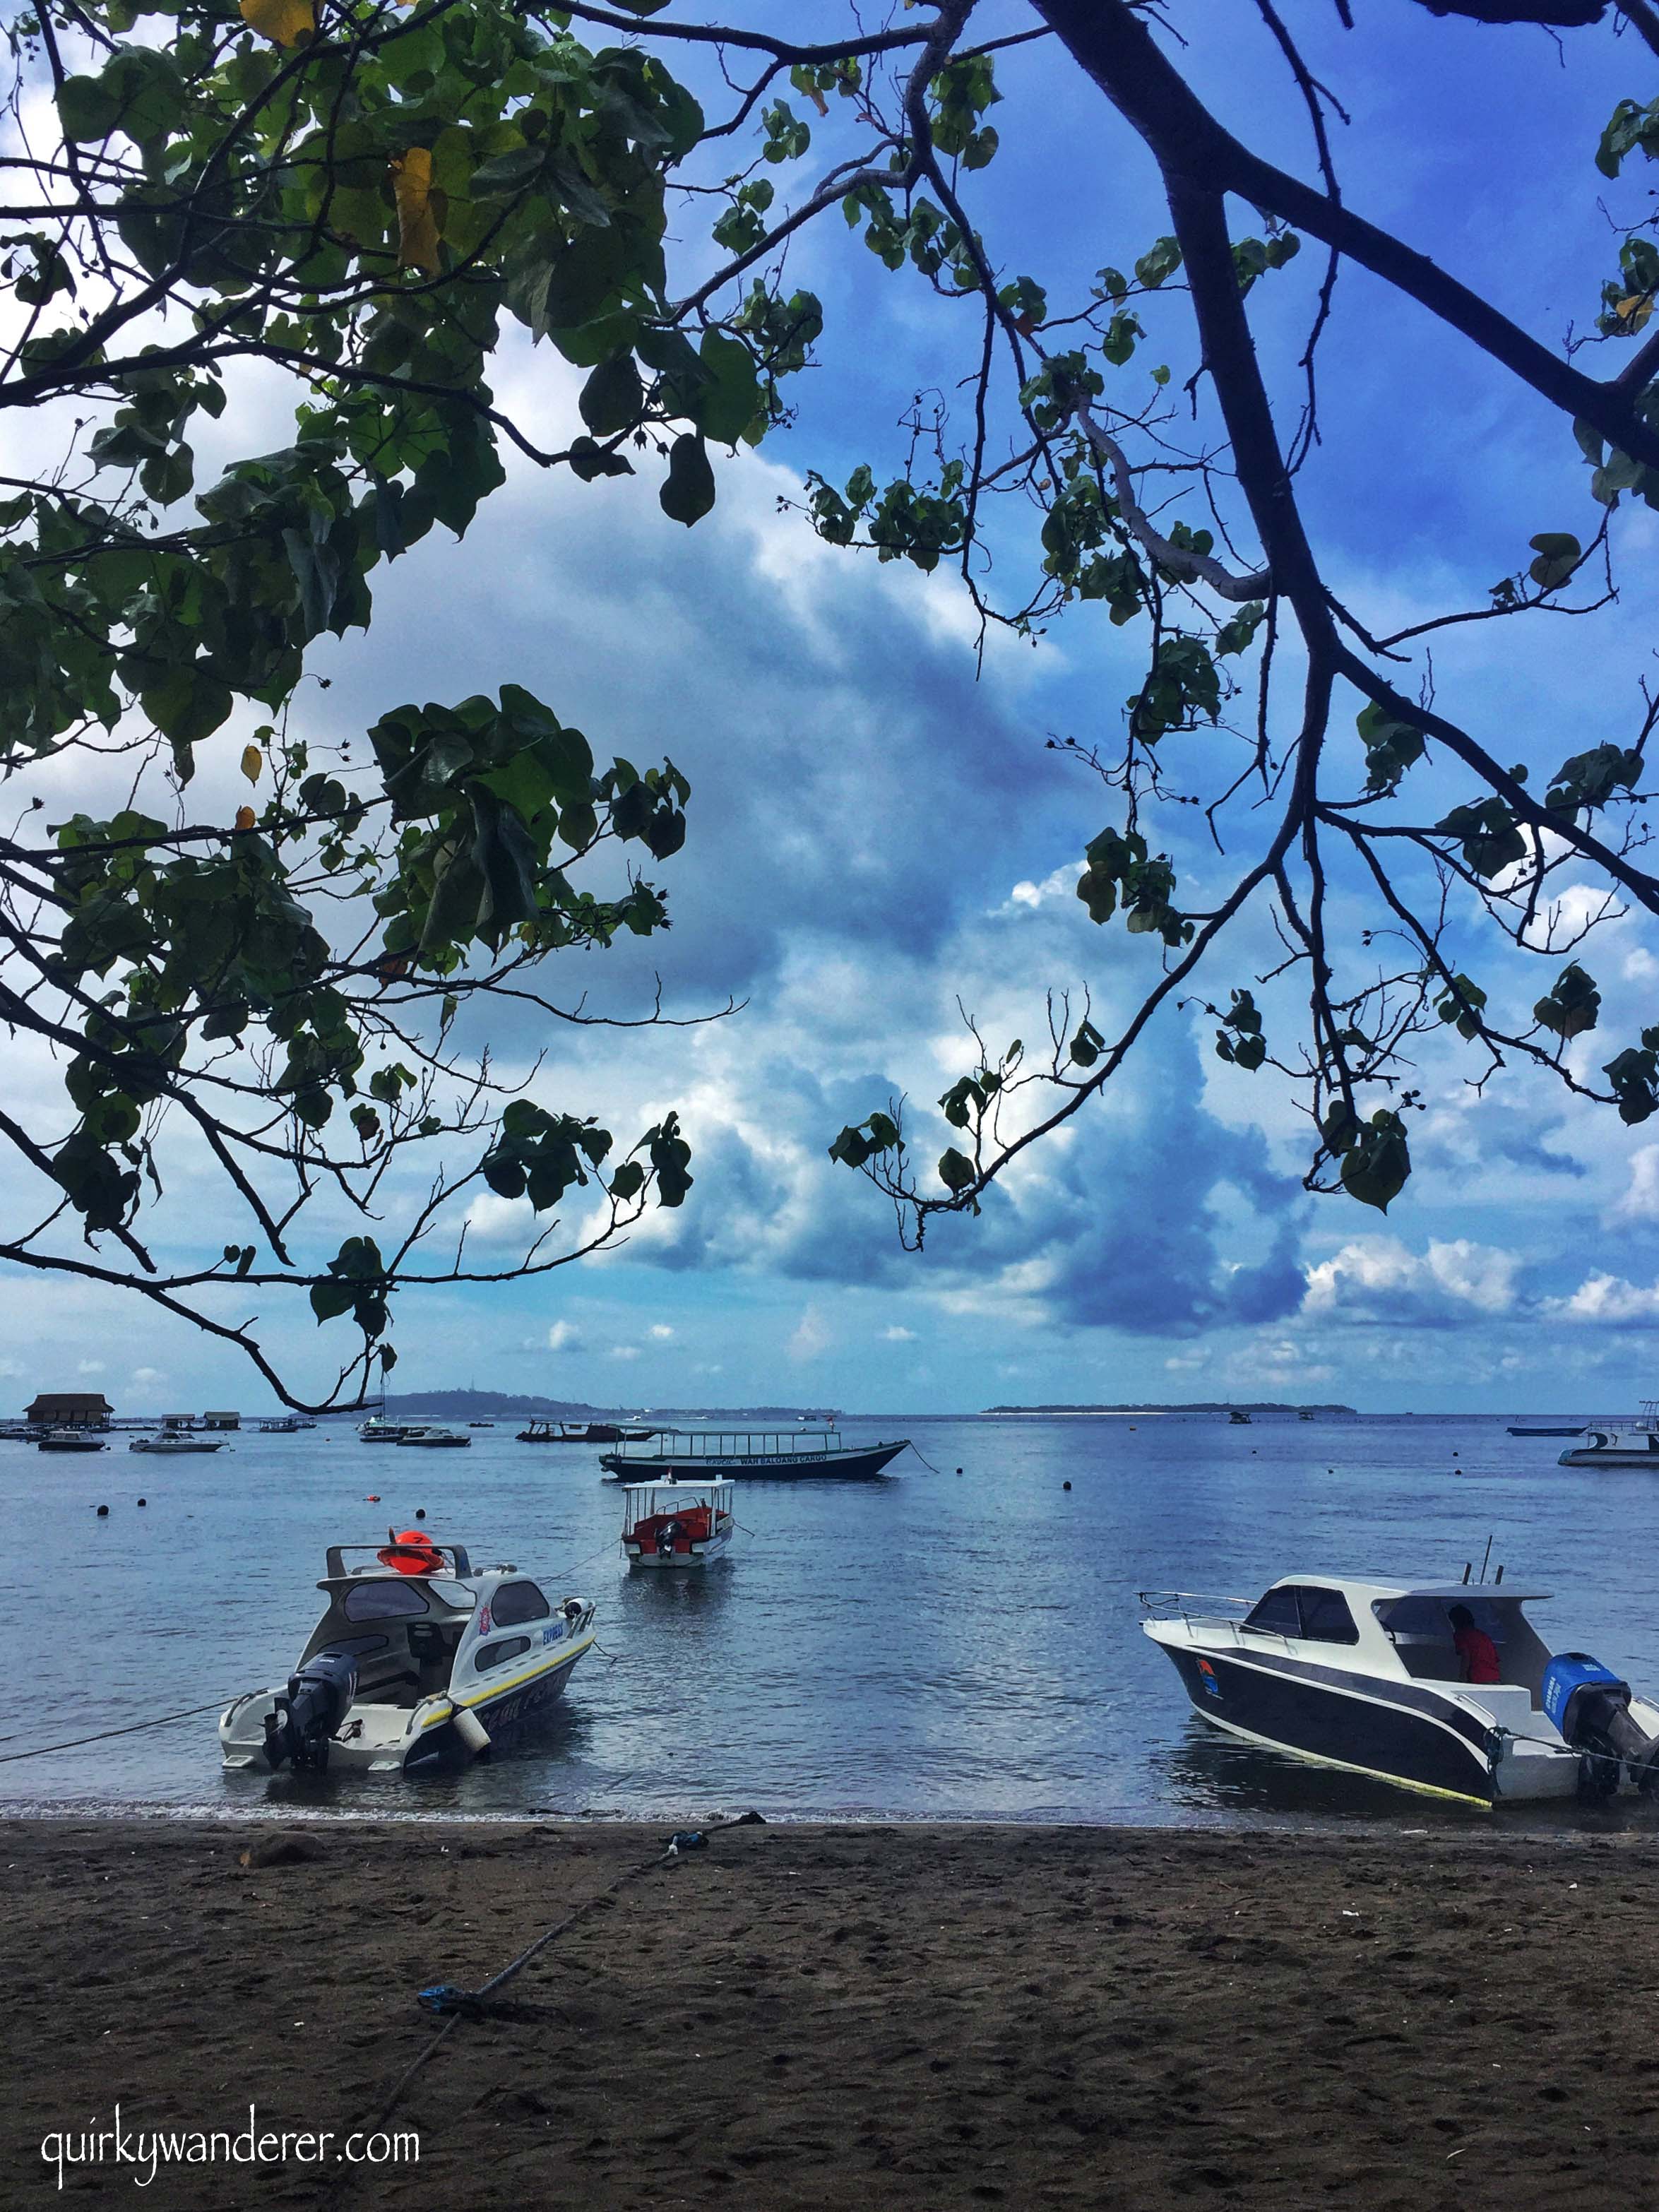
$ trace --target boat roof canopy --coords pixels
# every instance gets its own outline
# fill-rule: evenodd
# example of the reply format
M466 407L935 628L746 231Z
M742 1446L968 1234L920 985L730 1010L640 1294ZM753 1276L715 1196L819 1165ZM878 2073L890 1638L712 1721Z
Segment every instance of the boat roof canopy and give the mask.
M1456 1582L1442 1584L1382 1584L1363 1579L1318 1571L1301 1571L1279 1577L1269 1588L1311 1586L1341 1591L1350 1600L1366 1607L1409 1597L1454 1602L1479 1598L1487 1602L1516 1602L1548 1599L1553 1593L1508 1583Z
M1414 1586L1401 1595L1442 1601L1450 1603L1477 1598L1487 1603L1547 1601L1553 1593L1510 1584L1458 1583Z

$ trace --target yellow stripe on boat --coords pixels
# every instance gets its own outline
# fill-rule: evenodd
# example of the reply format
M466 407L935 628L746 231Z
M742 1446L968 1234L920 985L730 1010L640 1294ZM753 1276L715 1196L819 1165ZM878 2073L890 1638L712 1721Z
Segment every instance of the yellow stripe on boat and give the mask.
M558 1668L571 1663L590 1647L594 1640L591 1635L576 1644L570 1645L544 1663L508 1678L471 1696L452 1700L440 1711L433 1713L422 1724L422 1730L447 1723L458 1705L467 1710L495 1701L515 1688L538 1679Z

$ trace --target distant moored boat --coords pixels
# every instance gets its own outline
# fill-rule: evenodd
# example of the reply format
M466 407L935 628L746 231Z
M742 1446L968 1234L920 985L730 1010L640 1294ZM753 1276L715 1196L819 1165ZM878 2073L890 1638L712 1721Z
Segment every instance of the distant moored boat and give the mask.
M600 1462L609 1479L639 1481L672 1476L681 1481L718 1476L775 1480L825 1478L866 1480L876 1478L908 1446L908 1438L864 1446L845 1444L838 1431L832 1429L817 1431L787 1430L769 1431L662 1431L655 1440L656 1449L649 1453L616 1451L603 1453Z

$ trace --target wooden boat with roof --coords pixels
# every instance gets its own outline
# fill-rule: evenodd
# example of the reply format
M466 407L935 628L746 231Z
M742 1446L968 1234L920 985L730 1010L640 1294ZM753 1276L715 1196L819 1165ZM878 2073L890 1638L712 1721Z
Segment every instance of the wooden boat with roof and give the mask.
M600 1463L607 1480L627 1482L676 1478L682 1481L719 1477L784 1480L814 1479L871 1480L881 1476L890 1463L908 1447L908 1438L867 1445L847 1443L835 1428L815 1431L792 1428L769 1431L661 1431L647 1451L621 1449L602 1454Z
M732 1512L733 1486L728 1479L719 1478L684 1480L672 1474L663 1479L625 1486L622 1547L632 1569L669 1570L704 1567L720 1558L731 1547L736 1526Z

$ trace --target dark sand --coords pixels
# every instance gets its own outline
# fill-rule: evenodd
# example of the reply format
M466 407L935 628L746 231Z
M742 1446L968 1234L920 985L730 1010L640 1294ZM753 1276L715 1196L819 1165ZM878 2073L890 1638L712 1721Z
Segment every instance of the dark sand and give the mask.
M617 1826L235 1827L151 1823L3 1823L7 2064L0 2202L11 2206L87 2197L155 2208L330 2203L337 2206L927 2208L970 2205L1499 2208L1609 2206L1658 2200L1659 1838L1510 1839L1478 1831L1336 1838L1018 1828L745 1827L635 1880L580 1918L512 1984L513 2016L461 2023L406 2091L395 2123L421 2130L418 2166L170 2167L136 2196L131 2168L70 2168L62 2198L39 2150L47 2130L111 2126L118 2097L125 2128L240 2129L253 2100L263 2128L349 2130L380 2112L397 2077L437 2031L413 1999L425 1983L483 1981L532 1936L657 1848L665 1832ZM309 1856L244 1867L294 1835Z

